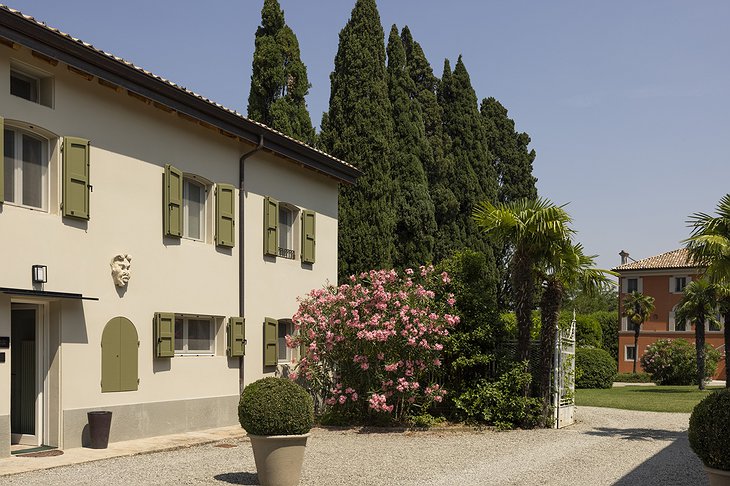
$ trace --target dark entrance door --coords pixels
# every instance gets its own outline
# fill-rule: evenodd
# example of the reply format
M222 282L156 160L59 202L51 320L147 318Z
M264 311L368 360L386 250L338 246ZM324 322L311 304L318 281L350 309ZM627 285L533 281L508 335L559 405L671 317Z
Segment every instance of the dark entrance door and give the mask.
M13 443L36 442L36 403L38 394L36 380L36 365L37 361L36 352L36 309L26 308L11 309L11 434Z

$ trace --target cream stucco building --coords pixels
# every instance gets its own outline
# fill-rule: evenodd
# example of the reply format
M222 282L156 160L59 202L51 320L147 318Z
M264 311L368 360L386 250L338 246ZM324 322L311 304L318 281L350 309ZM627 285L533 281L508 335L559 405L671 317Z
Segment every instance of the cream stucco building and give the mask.
M237 424L236 406L241 385L277 371L278 365L295 357L281 344L297 306L296 297L337 279L337 186L354 182L359 173L354 167L254 122L178 86L9 9L0 6L0 116L3 162L0 166L0 418L0 457L9 455L12 442L71 448L87 442L87 411L112 410L111 441ZM129 269L129 282L112 273Z

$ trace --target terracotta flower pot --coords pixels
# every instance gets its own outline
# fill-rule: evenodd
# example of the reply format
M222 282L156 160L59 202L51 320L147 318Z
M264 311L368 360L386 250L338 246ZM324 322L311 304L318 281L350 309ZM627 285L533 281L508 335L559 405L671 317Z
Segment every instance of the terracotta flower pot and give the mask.
M311 435L309 433L301 435L261 436L248 434L252 445L259 481L262 486L295 486L299 484L307 439Z
M708 476L709 480L710 486L730 486L730 471L711 468L707 466L703 466Z

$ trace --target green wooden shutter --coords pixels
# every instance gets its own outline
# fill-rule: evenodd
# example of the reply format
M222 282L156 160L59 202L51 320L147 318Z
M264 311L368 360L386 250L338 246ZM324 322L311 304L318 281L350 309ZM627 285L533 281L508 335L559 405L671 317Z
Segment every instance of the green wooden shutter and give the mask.
M165 167L163 195L164 235L174 237L182 237L183 221L182 203L183 195L183 173L178 169L168 164Z
M120 390L121 380L120 339L120 322L116 317L107 323L103 331L101 344L102 360L101 388L103 393L110 392L116 392Z
M169 358L174 357L174 337L175 315L172 313L156 313L155 316L154 328L155 352L155 356L159 358Z
M234 247L235 243L235 189L232 185L226 184L216 184L216 212L215 241L218 246Z
M264 366L276 366L278 362L278 320L266 317L264 324Z
M314 211L304 210L302 213L302 234L301 257L302 262L311 264L315 263L316 245L316 214Z
M89 199L90 188L89 181L90 159L90 144L88 140L72 137L64 137L62 150L63 156L62 216L89 220Z
M264 197L264 254L270 256L278 256L278 234L279 218L278 201L269 197Z
M0 204L4 203L4 183L5 179L4 176L4 165L5 167L4 158L4 121L3 117L0 117L0 155L2 156L0 164Z
M245 319L241 317L231 317L228 322L227 329L227 355L230 357L243 357L245 354Z
M128 318L120 317L116 319L119 321L120 341L120 391L134 391L138 390L138 349L139 343L137 331L133 323Z

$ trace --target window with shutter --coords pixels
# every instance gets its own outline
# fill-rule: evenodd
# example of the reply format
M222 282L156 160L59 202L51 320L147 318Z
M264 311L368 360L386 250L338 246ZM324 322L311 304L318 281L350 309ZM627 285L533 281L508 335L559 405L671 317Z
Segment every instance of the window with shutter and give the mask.
M155 356L158 358L169 358L174 357L175 351L174 340L175 314L171 313L156 313L154 321L154 330Z
M264 323L264 366L276 366L278 362L278 320L266 317Z
M183 213L182 209L183 197L183 173L178 169L168 164L165 166L163 196L163 211L164 235L178 238L182 236L183 222Z
M227 329L227 355L230 357L241 357L245 355L245 320L241 317L231 317L228 322Z
M63 173L62 206L63 216L88 220L90 216L89 212L90 192L89 176L90 168L90 144L88 140L72 137L64 137L63 144Z
M276 257L278 253L278 242L279 238L278 234L279 218L278 201L270 197L264 197L264 225L263 230L264 250L264 254L268 256L272 256Z
M302 239L301 258L303 263L315 264L316 246L316 214L314 211L304 210L302 213Z
M235 189L232 185L226 184L216 184L216 218L215 241L218 246L230 247L234 247L235 243Z

